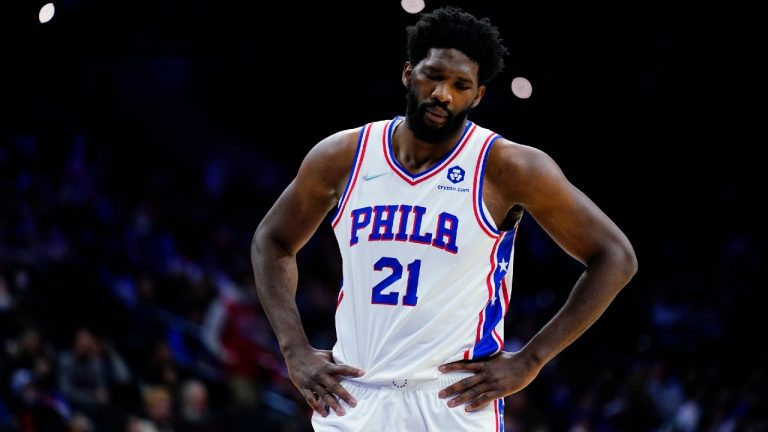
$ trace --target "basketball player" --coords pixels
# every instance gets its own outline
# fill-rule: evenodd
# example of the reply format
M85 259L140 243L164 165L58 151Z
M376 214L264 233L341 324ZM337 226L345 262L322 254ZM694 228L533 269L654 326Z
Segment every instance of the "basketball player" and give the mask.
M481 102L488 82L502 69L505 50L496 27L456 8L445 7L423 15L417 24L408 28L408 58L401 76L407 92L406 115L331 134L307 154L296 176L261 222L254 235L251 254L259 296L284 354L291 379L314 410L313 427L319 431L446 431L503 429L503 398L528 386L544 365L588 329L636 272L636 259L629 241L616 225L587 197L566 179L556 163L542 151L509 141L467 119L469 111ZM510 298L514 240L523 211L527 211L566 252L587 266L560 311L518 352L503 352L503 320ZM296 254L332 210L331 221L343 258L343 285L338 295L336 317L337 341L332 351L317 350L308 343L295 302L297 278Z

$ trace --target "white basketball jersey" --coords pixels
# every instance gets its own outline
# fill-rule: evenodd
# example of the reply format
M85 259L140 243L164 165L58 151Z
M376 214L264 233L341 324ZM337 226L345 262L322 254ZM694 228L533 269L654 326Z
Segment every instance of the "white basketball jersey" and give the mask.
M394 128L404 118L398 117L392 120L372 123L361 128L356 155L344 193L332 222L343 260L343 279L336 312L337 342L332 350L335 361L360 368L367 373L357 381L374 382L405 378L426 379L439 377L438 366L449 361L489 357L503 348L503 319L509 303L515 230L499 232L481 198L486 157L498 135L469 121L456 145L440 162L425 172L411 175L394 157L391 139Z

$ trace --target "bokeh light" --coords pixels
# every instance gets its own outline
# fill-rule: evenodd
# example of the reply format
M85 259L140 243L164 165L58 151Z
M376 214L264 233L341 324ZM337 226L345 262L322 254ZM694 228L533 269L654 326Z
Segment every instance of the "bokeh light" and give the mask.
M39 14L39 19L40 23L46 23L52 19L54 15L55 11L55 7L54 7L53 3L47 3L40 9Z
M402 0L401 5L406 12L413 14L419 13L423 10L425 6L425 2L422 0Z
M527 99L531 96L532 92L532 86L529 80L523 77L517 77L512 80L511 87L512 91L514 95L521 99Z

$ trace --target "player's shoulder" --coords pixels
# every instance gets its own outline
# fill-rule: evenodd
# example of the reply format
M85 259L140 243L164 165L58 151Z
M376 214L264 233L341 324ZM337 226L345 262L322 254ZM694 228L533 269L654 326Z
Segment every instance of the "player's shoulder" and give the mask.
M353 128L351 129L344 129L333 133L327 136L318 142L314 147L329 152L342 152L347 150L351 147L354 148L357 143L357 139L360 134L360 128Z
M350 170L354 164L357 152L359 138L365 127L359 127L340 130L325 137L315 144L304 157L299 173L303 178L307 178L337 187L343 188L343 183L348 176Z
M324 158L331 157L343 160L351 160L355 155L360 144L375 126L382 127L390 120L380 120L350 128L341 130L327 136L316 144L310 151L309 155L317 154Z
M351 128L338 131L332 134L327 136L318 142L309 153L318 153L328 157L341 157L351 152L353 153L357 146L358 138L361 132L361 128Z
M515 142L500 136L494 143L489 152L487 162L487 173L492 174L501 175L506 179L518 177L528 179L549 173L555 170L559 170L554 160L544 151L535 147Z
M485 179L490 188L503 196L507 202L514 204L524 204L540 196L542 191L553 185L560 184L564 181L564 177L555 161L545 152L535 147L518 143L502 138L498 138L491 148L486 162Z

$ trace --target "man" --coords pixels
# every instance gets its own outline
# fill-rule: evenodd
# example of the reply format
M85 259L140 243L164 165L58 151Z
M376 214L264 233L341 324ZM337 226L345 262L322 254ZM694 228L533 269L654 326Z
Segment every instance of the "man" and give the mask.
M599 208L567 180L554 161L539 150L513 143L467 120L468 112L482 101L486 83L502 69L505 51L495 26L458 9L447 7L422 15L418 23L408 28L408 57L401 78L407 90L406 116L336 133L317 144L307 155L294 179L261 222L254 236L251 254L259 296L279 342L292 380L314 410L313 425L317 430L487 430L503 428L503 398L528 386L545 364L583 333L600 315L637 270L636 258L628 239ZM525 209L568 254L587 265L562 309L518 352L503 352L503 319L509 301L515 231ZM296 254L335 206L331 222L343 257L343 282L336 313L337 342L332 352L314 349L305 336L295 302L297 279Z

